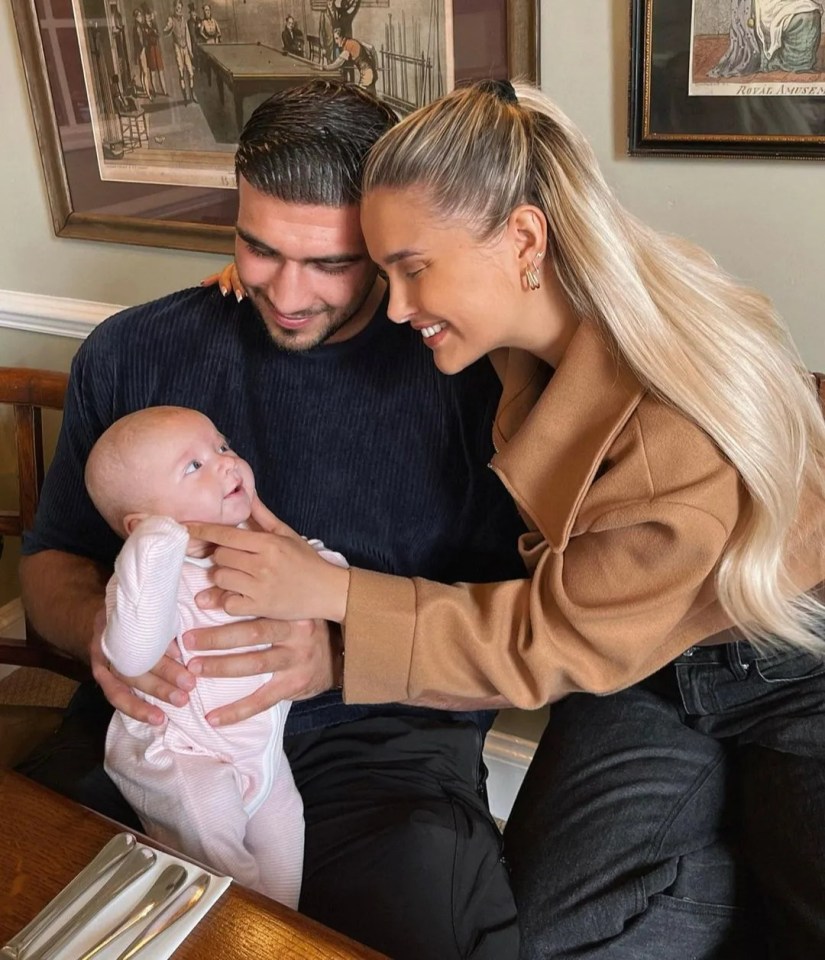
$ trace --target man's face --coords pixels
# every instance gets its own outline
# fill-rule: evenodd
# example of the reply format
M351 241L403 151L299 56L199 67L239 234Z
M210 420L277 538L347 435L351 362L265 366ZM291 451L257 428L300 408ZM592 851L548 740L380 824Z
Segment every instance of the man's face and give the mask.
M207 5L206 4L203 8L203 12L205 20L206 19L210 19L211 17L211 7Z
M348 340L367 325L383 295L384 285L378 278L376 266L370 261L361 229L358 206L332 207L288 203L257 191L243 178L239 180L239 210L236 228L235 259L239 275L252 303L264 320L274 342L284 350L303 351L323 343Z
M183 8L181 3L176 3L174 10L176 16L181 16Z
M288 29L292 29L294 24L294 20L292 17L288 17L286 21L286 25Z

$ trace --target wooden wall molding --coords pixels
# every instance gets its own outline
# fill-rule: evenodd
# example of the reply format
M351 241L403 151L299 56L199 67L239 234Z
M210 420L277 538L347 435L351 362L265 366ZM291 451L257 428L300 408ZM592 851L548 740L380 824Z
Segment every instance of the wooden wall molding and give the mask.
M0 327L79 339L84 339L98 323L122 309L119 305L6 290L0 290Z

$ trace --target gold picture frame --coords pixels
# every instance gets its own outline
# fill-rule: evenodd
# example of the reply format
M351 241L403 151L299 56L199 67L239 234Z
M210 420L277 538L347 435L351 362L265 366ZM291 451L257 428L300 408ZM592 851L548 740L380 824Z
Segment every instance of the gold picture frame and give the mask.
M825 18L813 11L796 12L788 21L780 7L770 8L777 20L770 22L765 11L760 16L751 3L714 0L632 0L629 139L628 150L632 156L720 157L824 160L825 156Z

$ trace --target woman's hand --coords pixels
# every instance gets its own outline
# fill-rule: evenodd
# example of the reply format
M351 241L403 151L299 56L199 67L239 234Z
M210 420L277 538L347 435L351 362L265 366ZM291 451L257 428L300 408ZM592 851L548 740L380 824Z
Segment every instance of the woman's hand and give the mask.
M212 557L216 565L213 575L215 585L228 593L224 603L225 612L234 616L264 617L275 620L322 619L340 623L344 619L349 585L349 571L326 561L289 527L257 503L253 508L252 518L261 527L260 531L241 529L218 524L188 523L190 536L217 545Z
M234 261L225 266L222 270L205 278L201 281L201 285L206 286L213 285L217 283L222 294L227 297L231 289L239 303L247 296L246 291L239 277L236 266Z

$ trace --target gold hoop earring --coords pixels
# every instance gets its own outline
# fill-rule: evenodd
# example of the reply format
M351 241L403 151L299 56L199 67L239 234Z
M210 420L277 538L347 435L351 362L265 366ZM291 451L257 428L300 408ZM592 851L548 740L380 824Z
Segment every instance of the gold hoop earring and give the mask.
M524 274L529 291L535 291L541 288L541 282L538 265L544 255L543 251L536 255L529 267L525 268Z

